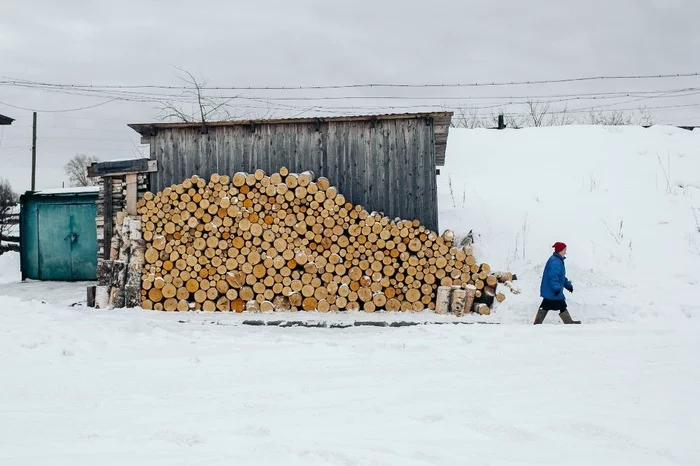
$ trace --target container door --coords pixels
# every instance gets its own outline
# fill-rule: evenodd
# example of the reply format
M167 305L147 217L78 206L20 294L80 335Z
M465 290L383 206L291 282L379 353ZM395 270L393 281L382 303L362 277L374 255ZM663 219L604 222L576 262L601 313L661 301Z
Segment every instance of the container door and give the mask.
M96 208L95 204L77 204L71 205L49 204L39 204L38 209L39 261L39 279L44 280L96 280L97 252L97 244L95 218Z
M79 204L70 206L71 254L72 280L96 280L97 255L97 242L95 216L96 216L96 204Z
M40 280L70 280L72 276L70 214L70 207L66 205L52 204L38 204L38 210L39 274Z

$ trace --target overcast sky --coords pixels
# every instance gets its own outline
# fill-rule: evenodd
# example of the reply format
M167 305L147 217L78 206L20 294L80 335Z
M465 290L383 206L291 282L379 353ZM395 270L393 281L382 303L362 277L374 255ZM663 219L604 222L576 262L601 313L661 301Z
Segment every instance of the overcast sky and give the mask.
M369 83L458 83L557 79L582 76L693 73L700 71L700 3L696 0L570 0L430 1L396 0L320 1L311 0L237 1L135 1L0 1L0 80L16 79L60 84L183 85L176 67L188 70L212 86L300 86ZM77 152L109 159L148 156L148 150L126 123L157 121L163 114L161 103L115 101L81 111L59 112L108 102L104 94L90 97L0 84L0 113L16 119L13 125L0 128L0 177L8 178L18 193L29 189L31 164L31 110L39 111L37 188L60 187L67 179L61 167ZM616 91L627 92L673 90L700 87L700 77L677 79L589 82L554 85L443 89L357 89L325 91L222 91L215 95L241 96L231 102L236 116L243 117L368 113L437 109L444 106L481 107L498 105L508 112L520 112L520 106L506 104L514 97ZM566 101L568 111L599 105L615 104L620 108L650 107L659 123L700 124L700 96L687 92L665 98ZM364 98L315 101L264 101L270 97L360 97ZM377 99L366 96L390 96L398 98Z

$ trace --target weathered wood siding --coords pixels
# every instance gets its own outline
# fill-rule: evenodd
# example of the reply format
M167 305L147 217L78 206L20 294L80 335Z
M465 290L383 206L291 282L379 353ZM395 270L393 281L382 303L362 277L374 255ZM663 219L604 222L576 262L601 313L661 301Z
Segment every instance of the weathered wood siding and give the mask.
M318 176L326 176L351 203L361 205L369 211L379 211L392 218L419 219L421 223L434 230L438 229L435 146L433 120L426 118L365 121L326 121L303 123L217 126L211 127L203 135L200 128L160 128L151 139L151 158L157 160L159 171L151 174L151 188L157 191L195 175L207 178L213 173L232 174L238 171L251 172L257 169L273 172L284 166L295 172L311 170Z

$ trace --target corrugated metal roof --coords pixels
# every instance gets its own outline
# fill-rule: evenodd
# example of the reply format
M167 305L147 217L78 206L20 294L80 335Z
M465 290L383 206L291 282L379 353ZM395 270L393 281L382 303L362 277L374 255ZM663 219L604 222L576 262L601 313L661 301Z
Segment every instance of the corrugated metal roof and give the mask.
M252 126L261 125L304 124L320 122L342 122L411 119L418 119L429 118L433 119L435 138L436 165L443 166L445 162L445 153L450 124L454 112L430 112L426 113L411 113L366 115L296 118L270 119L244 120L206 122L206 127L233 126ZM151 123L131 124L127 125L145 137L153 135L160 129L197 128L202 126L201 122L186 122L168 123L163 122L159 123Z

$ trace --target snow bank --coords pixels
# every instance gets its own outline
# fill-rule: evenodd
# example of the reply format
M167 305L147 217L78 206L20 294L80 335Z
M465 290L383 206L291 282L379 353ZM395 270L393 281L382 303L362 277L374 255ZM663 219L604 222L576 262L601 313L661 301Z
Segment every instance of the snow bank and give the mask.
M20 257L18 252L11 251L0 255L0 284L16 282L21 280L20 261Z
M670 127L637 128L631 127L570 126L499 131L451 129L448 142L446 166L438 180L441 229L452 229L460 235L473 230L476 239L475 248L480 259L489 261L496 269L508 269L518 274L524 294L508 300L498 308L507 318L523 322L530 319L538 303L538 288L541 271L555 241L564 241L569 245L567 269L576 291L569 299L572 313L585 321L628 321L651 316L682 319L700 316L700 304L694 299L700 280L700 131L692 132Z

